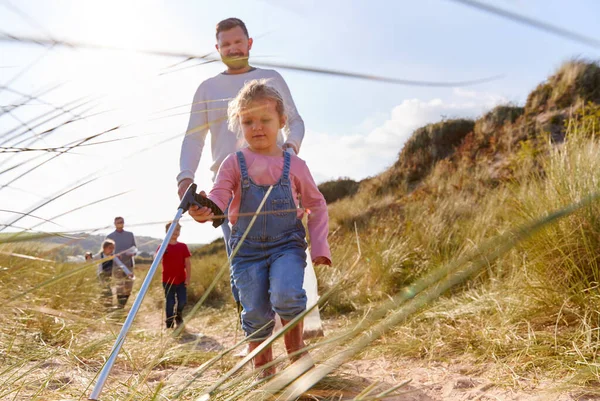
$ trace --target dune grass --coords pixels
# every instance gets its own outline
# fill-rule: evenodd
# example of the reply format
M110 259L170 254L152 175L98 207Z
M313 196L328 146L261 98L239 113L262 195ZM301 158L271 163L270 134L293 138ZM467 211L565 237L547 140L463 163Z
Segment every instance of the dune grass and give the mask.
M547 227L480 271L477 275L422 311L367 352L448 361L470 360L477 364L489 364L487 372L498 384L523 386L543 380L554 380L563 386L584 386L598 380L599 286L600 202L593 203ZM543 144L537 152L540 169L532 169L530 164L524 162L516 179L495 188L460 188L455 184L465 178L456 173L449 179L435 172L423 183L423 187L402 200L373 202L364 194L342 201L331 216L342 231L347 221L362 221L363 214L384 215L376 223L364 226L368 240L363 243L364 254L374 253L380 256L368 261L370 291L362 286L331 301L343 304L347 298L366 301L364 294L374 295L373 288L390 288L390 283L406 284L418 276L471 251L484 241L579 201L592 194L600 192L600 143L594 131L597 121L583 118L570 123L565 142L559 145ZM479 176L487 174L488 165L471 172L469 177L476 183ZM383 291L373 299L383 299L388 291Z
M293 399L316 383L316 390L337 390L323 399L337 399L347 383L331 375L346 360L363 357L406 358L471 364L474 372L505 386L530 387L544 381L554 381L556 389L581 389L593 395L599 378L600 302L600 201L589 196L600 194L600 151L598 106L584 106L568 120L563 141L558 143L539 131L536 138L521 139L498 149L493 158L480 147L463 146L466 140L492 140L487 125L505 121L510 129L526 126L527 113L551 100L553 107L561 104L561 93L531 100L525 111L509 106L497 109L478 122L458 121L421 129L413 142L417 154L402 153L404 159L386 173L364 181L330 206L331 233L334 267L317 267L324 317L347 322L324 339L310 343L318 368L305 374L290 367L271 382L255 384L231 354L243 344L235 343L237 315L231 299L227 274L212 282L227 261L219 241L195 252L188 310L197 311L185 319L191 327L216 337L212 348L202 348L202 337L189 332L174 336L163 328L163 296L158 274L127 339L103 393L102 400L193 400L210 391L212 400L265 399L267 394L283 394L280 399ZM126 311L107 311L100 305L95 264L69 264L54 262L30 234L17 241L0 240L0 282L4 307L0 312L0 400L47 400L86 399L124 320ZM583 73L586 82L594 82L596 76L577 63L559 70L568 85L554 88L577 97L579 103L596 94L593 88L581 93L572 88ZM137 266L134 295L142 281L148 266ZM453 133L450 151L439 136L448 129ZM444 147L443 156L435 150Z
M379 354L450 361L466 358L480 365L490 365L487 374L500 384L517 385L552 377L565 386L581 386L598 379L598 277L597 254L600 228L598 203L591 203L496 257L487 258L482 243L510 237L510 230L577 202L600 189L600 144L594 136L578 135L582 127L573 126L563 146L547 145L541 175L536 169L522 179L485 192L458 190L435 173L428 177L438 196L415 192L401 200L388 195L373 202L361 192L332 206L332 242L336 267L318 269L322 294L332 289L323 308L324 317L345 314L352 320L372 308L366 326L358 326L340 346L350 340L348 358ZM2 256L0 277L6 305L1 314L2 364L0 394L5 399L57 399L85 397L114 340L125 315L115 312L108 313L99 306L94 265L72 265ZM144 304L139 323L134 325L102 399L158 399L160 393L187 385L173 373L187 377L223 351L194 351L190 344L178 342L162 329L162 292L156 276L150 294L152 301ZM438 266L449 266L460 257L479 261L482 267L468 281L460 281L438 301L435 297L410 309L396 309L386 302L389 296L403 296L402 289L433 272ZM228 296L228 280L218 282L211 307L197 317L212 325L231 326L236 316ZM197 300L219 267L226 261L220 252L195 256L191 300ZM236 363L230 355L223 355L199 378L191 381L180 399L193 399ZM356 241L347 227L352 221L359 233L362 255L353 272L345 271L356 257ZM390 313L395 316L403 312L401 326L379 320ZM218 394L215 399L233 397L242 387L233 387ZM137 268L137 286L143 278L144 266ZM367 340L359 340L367 332L379 334ZM159 317L150 323L144 320L144 314ZM317 348L314 352L317 359L322 353ZM384 341L372 343L381 335ZM382 323L381 332L373 331Z

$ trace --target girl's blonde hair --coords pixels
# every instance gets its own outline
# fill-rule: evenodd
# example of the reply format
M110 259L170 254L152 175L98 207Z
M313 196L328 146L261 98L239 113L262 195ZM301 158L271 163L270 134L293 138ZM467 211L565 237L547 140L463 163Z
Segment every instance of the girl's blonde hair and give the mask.
M229 130L235 133L239 136L242 134L241 126L239 121L242 114L242 109L247 108L250 103L256 100L262 100L266 99L275 101L276 105L276 110L280 117L286 115L286 111L283 98L279 92L274 87L269 84L269 80L266 79L250 80L243 87L235 98L229 102L228 109L228 126Z

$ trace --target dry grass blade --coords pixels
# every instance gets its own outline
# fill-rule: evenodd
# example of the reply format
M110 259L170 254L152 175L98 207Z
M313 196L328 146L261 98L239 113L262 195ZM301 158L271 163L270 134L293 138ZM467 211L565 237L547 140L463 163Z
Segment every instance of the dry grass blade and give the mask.
M78 239L78 237L72 237L67 234L58 232L54 232L34 231L27 228L15 226L14 224L9 225L7 224L3 224L2 227L9 227L22 230L22 231L10 236L6 234L1 236L0 237L0 244L6 244L40 240L49 238L53 237L57 237L71 239Z
M375 399L387 397L388 396L399 389L400 388L404 387L409 384L412 380L413 379L409 379L403 382L402 382L397 385L390 388L374 396Z
M21 167L39 159L40 157L45 155L39 155L35 157L16 164L6 168L5 169L0 171L0 175L4 174ZM3 184L1 188L8 188L12 186L9 184Z
M29 125L41 119L58 112L59 114L36 124L36 125L31 128L36 128L50 121L67 113L76 116L78 116L72 112L76 109L88 103L92 100L86 101L89 98L85 97L81 97L68 102L61 106L57 106L57 107L47 111L35 117L28 121ZM11 134L19 130L22 127L15 127L1 134L0 137L6 137ZM79 105L73 106L70 110L69 107L80 102L86 102ZM19 106L27 105L29 102L25 102L18 105ZM0 144L6 144L8 141L4 141ZM8 139L13 140L14 138Z
M22 76L25 74L32 68L48 55L53 48L53 46L49 47L47 47L43 53L29 64L25 67L23 68L16 74L6 82L5 82L4 86L9 86L12 84Z
M16 127L2 134L0 137L5 138L0 144L1 145L5 145L17 139L39 127L67 114L71 114L75 118L83 119L83 115L75 114L73 111L90 103L94 100L88 100L86 96L67 103L62 106L42 114L29 120L26 124L31 124L43 118L45 119L31 126L26 126L23 123L21 127ZM92 109L90 107L82 112L84 113ZM17 142L12 145L14 146L18 145L23 142ZM25 129L15 133L17 131L25 126ZM59 112L53 116L52 114ZM51 117L45 118L49 115ZM14 133L14 135L8 136Z
M8 91L12 93L23 97L23 98L29 100L27 101L35 100L58 111L67 111L61 108L56 106L51 103L46 101L41 98L41 95L28 95L9 87L2 85L0 85L0 89ZM62 86L64 84L58 84L58 85L51 88L51 90L55 89L58 87Z
M64 212L50 218L51 223L54 220L74 212L96 204L112 199L116 198L130 192L131 191L124 191L119 193L108 196L94 201L77 207ZM33 229L45 223L46 222L41 222L31 227Z
M495 76L472 80L451 82L411 80L352 72L322 68L281 63L253 62L254 65L272 68L285 69L289 70L335 76L390 83L411 86L440 87L448 87L476 85L494 80L500 79L502 76ZM74 48L79 48L121 50L125 50L145 54L169 57L176 57L186 59L199 59L212 61L220 59L208 56L155 50L129 49L79 42L40 38L22 35L16 35L4 33L0 38L1 41L19 42L26 43L45 44L49 46L62 46Z
M50 223L55 225L61 227L61 226L50 219L47 219L37 216L22 212L18 211L11 210L5 209L0 209L0 212L10 213L14 214L25 215L35 219L42 220L44 224L45 223Z
M541 21L515 13L496 7L473 0L450 0L452 1L466 5L492 14L497 15L515 22L541 30L561 37L567 39L583 44L597 48L600 48L600 40L588 37L578 33Z
M12 2L8 0L4 0L3 5L14 13L18 15L31 26L40 31L47 36L51 37L49 31L40 23L35 19L28 14L24 12L19 8L15 6Z
M14 257L31 260L41 261L49 263L56 263L54 262L56 261L42 258L40 258L29 255L20 254L12 252L6 252L0 251L0 254L9 256Z
M93 139L116 130L121 127L117 126L97 134L90 136L78 141L75 145L69 147L55 155L29 169L1 186L0 185L0 190L9 185L15 182L49 162L69 152L70 150L75 149L79 146Z
M75 146L62 145L58 147L36 148L23 147L19 148L13 147L0 147L0 153L17 153L34 152L53 153L57 153L62 151L69 150L75 148ZM118 142L132 139L139 138L142 136L131 136L115 139L102 141L91 143L77 145L76 147L86 147L93 146L110 143Z
M194 64L195 65L190 65L168 71L162 72L159 74L160 76L178 72L184 70L201 66L219 61L216 59L213 60L209 60ZM190 59L189 58L184 61L189 61Z
M34 138L27 138L13 144L13 147L22 143L29 141L27 145L28 146L34 143L43 138L43 135L53 132L62 127L68 124L84 118L84 117L79 118L70 120L34 136ZM41 154L6 168L4 170L0 171L0 175L6 173L22 166L30 163L44 157L46 155ZM72 142L65 145L65 147L69 146L69 148L60 153L65 153L69 150L77 146L72 146L77 142ZM8 158L2 163L0 165L4 165L18 155L16 154L13 156ZM14 180L3 186L0 189L10 185ZM88 109L88 110L92 110L93 106ZM34 167L32 171L36 169L38 167ZM83 145L83 143L80 143L79 146ZM28 131L24 132L27 133ZM28 172L24 173L27 174Z
M30 138L25 138L18 142L13 143L12 146L16 146L28 141L29 141L28 146L46 137L50 134L55 132L60 129L68 125L91 117L94 115L102 114L101 113L97 113L89 115L78 115L58 124L39 133L34 134L34 137ZM92 110L97 106L92 105L84 110L83 109L83 113L86 113ZM27 132L32 132L31 130L27 130Z
M149 121L158 121L164 119L180 116L185 115L196 114L200 114L208 112L221 111L226 111L228 107L222 107L220 108L210 108L202 110L194 111L190 113L189 111L186 111L178 113L161 116L150 119Z
M71 270L65 272L50 279L46 280L39 284L33 287L28 290L22 292L8 300L9 304L24 297L24 296L47 286L63 280L72 276L87 269L96 268L98 262L94 261L93 263L87 263L81 266ZM106 258L102 260L108 260L111 258Z
M373 381L373 382L364 388L359 394L354 397L353 401L364 401L365 397L371 394L380 383L381 382L375 381Z
M114 139L101 141L90 143L82 143L85 138L74 141L61 146L56 147L40 148L30 148L0 147L0 153L18 153L33 152L56 153L64 153L76 148L94 146L110 143L118 142L142 137L140 136L130 136Z
M12 92L21 96L21 99L16 100L10 105L4 105L2 108L2 112L0 112L0 117L4 114L9 111L11 111L23 106L30 104L31 100L39 99L41 96L45 95L58 88L62 87L65 83L60 83L45 89L42 89L37 93L33 95L26 95L16 91L4 85L0 85L0 92L4 90L8 90Z
M163 112L184 108L189 111L190 107L200 104L206 104L218 102L228 102L234 98L223 98L221 99L217 99L203 100L190 103L181 104L176 106L165 108L153 114L157 114Z
M338 76L348 78L352 78L364 80L390 83L408 86L433 87L458 87L471 86L498 80L504 77L503 75L497 75L473 80L459 81L450 81L446 82L438 81L425 81L401 79L389 77L378 76L374 75L326 69L317 67L302 66L282 63L277 63L253 62L253 64L266 67L280 69L304 72L333 76Z
M48 204L57 200L73 191L74 191L98 179L99 178L92 178L67 190L63 191L47 200L44 201L19 217L13 220L9 223L7 223L7 226L11 226L15 223L19 221L33 212L43 207ZM0 232L4 230L7 227L2 227L4 228L0 228Z
M13 228L23 231L11 235L7 234L0 236L0 244L5 243L11 243L27 241L32 241L38 239L42 239L50 237L56 237L67 238L75 240L80 240L81 236L72 236L83 232L88 233L94 233L100 231L109 229L113 227L112 225L82 228L57 232L38 231L34 231L30 228L20 227L13 224L1 224L4 226ZM156 225L160 225L164 226L169 220L162 221L157 221L141 223L128 224L128 227L144 227ZM31 217L31 215L25 212L18 212L22 215Z

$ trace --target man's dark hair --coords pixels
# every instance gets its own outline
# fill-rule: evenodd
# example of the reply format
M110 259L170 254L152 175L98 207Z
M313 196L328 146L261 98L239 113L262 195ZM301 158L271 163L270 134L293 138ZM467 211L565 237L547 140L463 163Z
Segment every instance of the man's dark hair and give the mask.
M220 32L226 31L234 28L238 26L242 29L245 35L249 38L248 30L247 30L246 26L243 21L237 18L228 18L221 21L216 25L216 35L217 39Z
M120 216L118 216L114 218L115 223L117 220L123 220L124 222L124 218Z

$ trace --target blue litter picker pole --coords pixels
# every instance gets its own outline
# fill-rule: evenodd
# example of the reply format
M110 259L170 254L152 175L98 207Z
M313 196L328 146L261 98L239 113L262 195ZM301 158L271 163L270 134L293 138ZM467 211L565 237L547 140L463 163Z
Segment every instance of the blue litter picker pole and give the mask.
M215 216L222 216L223 212L210 200L196 193L197 184L192 184L188 188L181 202L170 227L141 286L129 313L114 344L109 357L98 376L98 379L88 400L98 400L107 379L132 323L140 307L151 281L167 247L169 241L181 217L192 205L205 206L210 208ZM217 227L224 221L223 217L213 219L213 226Z

